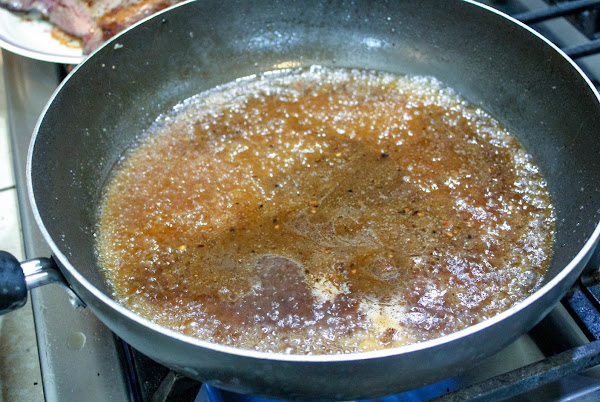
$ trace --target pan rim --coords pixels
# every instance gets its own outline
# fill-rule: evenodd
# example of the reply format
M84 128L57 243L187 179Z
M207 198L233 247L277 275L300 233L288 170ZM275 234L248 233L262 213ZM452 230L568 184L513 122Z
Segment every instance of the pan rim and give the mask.
M94 297L110 309L144 327L161 335L192 346L246 358L285 362L320 363L334 363L387 358L416 353L437 348L454 341L468 337L475 333L485 330L506 319L521 312L545 297L561 282L574 271L583 269L586 258L590 256L597 244L600 237L600 222L597 223L594 230L583 246L571 261L556 275L536 291L525 299L506 310L484 321L448 335L425 341L383 350L331 355L305 355L262 352L218 344L183 334L157 324L133 312L115 301L88 281L70 262L54 241L47 230L36 203L31 172L34 148L39 131L44 119L54 100L74 74L97 53L106 47L113 46L121 36L140 25L173 9L181 7L198 0L188 0L140 21L111 39L76 66L57 88L45 106L36 124L28 151L26 172L28 196L35 220L51 250L54 257L59 260L61 266L68 271L70 275ZM590 80L576 63L572 60L559 48L543 36L525 24L491 7L472 0L459 0L484 9L512 22L535 36L549 46L570 64L584 80L600 104L600 95ZM515 339L509 335L508 340Z

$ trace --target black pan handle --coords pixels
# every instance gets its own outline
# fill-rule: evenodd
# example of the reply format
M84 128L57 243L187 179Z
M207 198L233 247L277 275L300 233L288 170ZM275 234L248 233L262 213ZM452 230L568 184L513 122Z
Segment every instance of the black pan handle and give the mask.
M69 286L67 282L53 258L41 258L29 260L21 263L11 254L4 251L0 251L0 315L13 311L23 306L27 301L27 291L31 289L51 283L58 283L67 291L71 299L71 303L76 307L85 307L85 303L77 296Z
M17 309L25 305L27 298L27 287L24 273L18 260L11 254L4 251L0 251L0 315Z

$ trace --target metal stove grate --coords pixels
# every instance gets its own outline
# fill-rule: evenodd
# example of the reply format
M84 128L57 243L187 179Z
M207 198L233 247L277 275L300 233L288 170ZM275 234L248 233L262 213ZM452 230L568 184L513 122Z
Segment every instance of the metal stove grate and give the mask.
M565 53L574 59L578 59L587 56L600 52L600 0L585 0L563 1L550 0L547 8L515 14L514 17L524 23L530 25L550 20L555 18L564 17L587 38L590 42L564 48Z
M441 401L490 400L502 400L515 397L533 389L600 364L600 272L594 268L583 275L561 302L578 324L591 342L569 349L532 364L492 378L482 382L438 398ZM593 393L598 397L597 390L592 390L585 394L586 399L590 397L589 393Z

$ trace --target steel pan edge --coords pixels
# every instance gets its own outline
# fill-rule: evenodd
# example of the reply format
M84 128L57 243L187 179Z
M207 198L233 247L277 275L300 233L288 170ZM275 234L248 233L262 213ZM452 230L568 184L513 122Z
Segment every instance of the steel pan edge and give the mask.
M160 362L189 376L231 390L259 395L283 398L315 398L350 399L390 394L421 386L448 376L473 365L482 358L500 349L529 329L545 315L564 294L579 275L590 256L599 234L598 226L582 249L566 268L541 289L522 303L482 323L445 337L423 343L381 352L326 357L273 355L225 347L189 338L153 324L118 305L86 280L70 263L69 259L48 232L36 206L31 178L29 178L30 197L38 223L73 288L107 326L137 349ZM111 46L118 41L118 37L105 46ZM44 120L41 116L36 132ZM32 142L31 155L35 146Z

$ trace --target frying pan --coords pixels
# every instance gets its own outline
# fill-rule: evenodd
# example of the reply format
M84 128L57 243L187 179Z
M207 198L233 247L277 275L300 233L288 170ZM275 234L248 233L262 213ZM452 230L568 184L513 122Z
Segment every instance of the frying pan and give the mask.
M23 303L26 297L25 282L32 288L49 275L57 279L63 274L69 286L111 330L147 356L185 375L228 390L276 398L315 398L352 399L380 396L415 388L458 373L507 345L542 319L573 284L594 251L600 232L600 144L597 133L600 122L599 94L575 65L557 49L526 26L472 1L329 1L325 0L279 1L201 0L180 5L141 23L112 40L77 67L55 92L37 125L30 148L27 173L30 200L38 223L55 256L22 264L2 253L2 310L9 310ZM114 164L136 137L161 113L200 91L243 77L265 71L313 64L374 69L396 73L434 76L492 114L514 132L537 161L547 179L557 210L555 255L542 287L529 298L491 319L448 336L390 350L345 355L309 356L263 353L218 345L181 335L146 320L113 301L94 254L94 235L100 192Z

